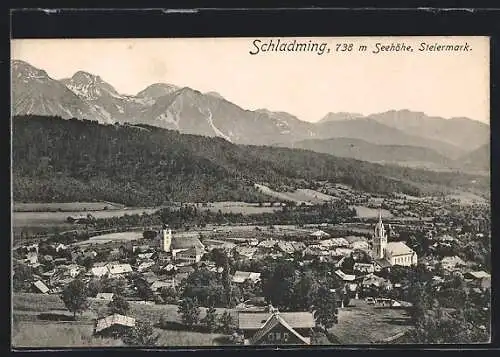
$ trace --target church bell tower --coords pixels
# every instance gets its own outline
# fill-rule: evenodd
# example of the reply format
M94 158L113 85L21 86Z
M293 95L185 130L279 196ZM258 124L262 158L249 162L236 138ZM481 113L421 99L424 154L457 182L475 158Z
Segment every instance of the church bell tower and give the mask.
M387 236L382 220L381 214L381 210L379 210L379 220L375 227L373 239L373 254L375 259L382 259L385 257L385 253L387 244Z

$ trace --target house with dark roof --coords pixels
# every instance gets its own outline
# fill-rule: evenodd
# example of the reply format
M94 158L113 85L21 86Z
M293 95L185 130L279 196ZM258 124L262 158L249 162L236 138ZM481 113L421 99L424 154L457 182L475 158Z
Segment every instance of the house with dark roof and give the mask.
M244 339L244 344L249 345L311 345L310 339L312 330L315 326L314 318L312 312L286 312L280 313L276 309L269 313L249 313L239 312L238 317L238 329L243 333Z

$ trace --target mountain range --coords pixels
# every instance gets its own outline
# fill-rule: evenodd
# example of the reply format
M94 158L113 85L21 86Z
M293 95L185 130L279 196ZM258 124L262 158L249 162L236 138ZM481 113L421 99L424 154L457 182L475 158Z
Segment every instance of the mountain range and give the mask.
M45 71L20 60L13 60L11 64L12 72L12 115L38 115L59 116L66 119L73 118L95 120L101 123L116 123L145 124L178 131L182 133L221 137L232 143L305 148L338 156L352 157L361 160L406 165L411 162L417 166L444 168L463 167L474 170L478 167L476 160L489 161L489 156L484 159L482 148L489 143L490 125L466 118L445 119L407 110L392 111L366 116L356 113L329 113L316 123L306 122L286 112L274 112L266 109L246 110L231 102L216 92L202 93L194 89L165 83L155 83L133 95L120 94L112 85L104 81L100 76L79 70L70 78L58 80L51 78Z

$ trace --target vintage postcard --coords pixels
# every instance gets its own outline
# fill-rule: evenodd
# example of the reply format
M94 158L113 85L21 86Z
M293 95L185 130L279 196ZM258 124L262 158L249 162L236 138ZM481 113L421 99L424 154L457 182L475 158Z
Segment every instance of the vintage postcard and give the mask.
M489 343L491 334L490 161L490 42L488 37L285 37L277 38L33 39L11 40L12 134L12 344L14 348L112 347L283 346Z

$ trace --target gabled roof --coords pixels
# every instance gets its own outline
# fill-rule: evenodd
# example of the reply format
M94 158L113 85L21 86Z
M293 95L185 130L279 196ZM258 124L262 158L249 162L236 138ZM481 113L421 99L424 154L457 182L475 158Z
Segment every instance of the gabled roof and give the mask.
M114 295L113 293L99 293L96 295L96 299L107 300L112 300Z
M119 274L128 273L133 271L130 265L131 264L109 264L107 267L111 275L112 274Z
M114 314L98 320L95 332L100 332L114 325L119 325L129 327L134 327L135 325L135 320L134 318L118 314Z
M321 230L318 230L310 234L311 236L320 237L328 237L331 235Z
M95 267L91 268L91 271L94 276L102 276L108 273L109 272L107 267L103 266L99 267Z
M246 280L249 279L253 281L260 279L261 273L253 272L236 271L232 279L233 282L238 283L242 283Z
M186 249L194 247L196 247L203 250L204 246L198 238L199 237L193 236L179 236L173 235L172 238L171 245L171 249Z
M345 281L354 281L356 277L354 276L356 275L346 274L341 270L337 270L336 269L335 274L341 278Z
M244 330L252 330L259 329L265 324L272 314L270 313L248 313L240 312L238 315L238 328ZM300 329L311 328L315 327L315 323L314 318L312 313L308 312L282 312L279 313L282 318L286 320L291 327Z
M412 254L415 252L403 242L389 242L388 244L387 242L386 250L393 256L405 255Z
M266 321L262 326L250 340L250 344L256 344L268 333L275 327L278 325L281 325L287 329L291 333L296 336L299 340L308 345L310 344L310 340L305 338L301 335L282 317L280 313L277 312L272 314ZM312 318L312 314L308 313L310 314Z
M385 259L377 259L373 262L382 268L384 268L391 267L391 263Z
M39 291L45 294L46 293L50 290L42 281L39 280L35 282L34 285Z
M469 275L476 279L492 278L490 277L492 276L488 273L484 271L472 271L467 273L467 275Z
M202 248L195 246L194 246L182 251L181 251L177 253L177 256L195 256L203 254L204 250Z

